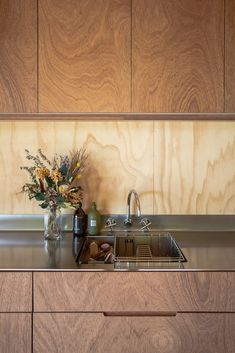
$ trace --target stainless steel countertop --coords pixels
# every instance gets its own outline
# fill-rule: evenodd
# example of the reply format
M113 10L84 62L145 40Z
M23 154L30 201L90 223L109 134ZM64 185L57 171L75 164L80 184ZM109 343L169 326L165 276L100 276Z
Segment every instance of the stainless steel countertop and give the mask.
M65 233L63 239L58 242L44 241L42 231L0 231L0 270L3 271L98 271L122 271L114 268L113 264L89 265L79 265L75 262L73 244L73 238L71 233ZM235 271L235 231L229 230L210 231L206 230L195 231L191 230L184 231L179 230L171 232L189 262L180 265L156 267L155 269L146 268L142 271ZM136 270L131 268L128 270Z

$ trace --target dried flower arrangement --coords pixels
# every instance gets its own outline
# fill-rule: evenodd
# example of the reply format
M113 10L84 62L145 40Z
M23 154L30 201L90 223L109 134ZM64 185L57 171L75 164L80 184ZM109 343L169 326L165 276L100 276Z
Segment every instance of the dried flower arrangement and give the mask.
M20 168L28 172L31 180L31 183L25 183L22 188L22 192L26 193L30 200L34 198L41 203L38 205L44 209L55 207L64 208L71 207L76 208L79 202L81 202L83 195L81 186L79 186L79 181L83 172L87 158L87 155L84 149L70 153L70 156L55 155L52 161L48 159L41 149L38 149L38 154L33 155L25 148L26 157L29 161L33 162L33 166L21 166Z

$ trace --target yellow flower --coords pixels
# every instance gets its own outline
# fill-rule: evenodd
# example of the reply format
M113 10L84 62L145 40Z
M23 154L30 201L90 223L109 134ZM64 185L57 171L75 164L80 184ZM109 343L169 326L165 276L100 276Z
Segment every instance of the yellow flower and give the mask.
M40 168L36 170L36 174L39 179L44 179L45 177L50 175L50 172L47 168L43 167L44 168Z
M76 178L79 180L81 178L81 174L77 174Z
M68 189L68 185L64 184L62 185L60 185L59 188L59 192L61 193L65 193Z
M80 162L77 162L76 166L77 166L78 169L81 165Z
M54 182L58 182L58 181L62 180L62 176L60 172L56 169L51 172L51 177Z

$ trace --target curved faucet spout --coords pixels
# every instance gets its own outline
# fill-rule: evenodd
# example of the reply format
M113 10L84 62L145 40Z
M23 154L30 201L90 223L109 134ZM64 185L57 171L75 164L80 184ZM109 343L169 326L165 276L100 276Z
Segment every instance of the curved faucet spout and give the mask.
M133 189L128 193L127 202L127 217L124 222L127 225L132 225L131 213L131 209L130 205L131 203L131 199L132 193L134 196L136 205L137 215L139 217L141 217L141 210L139 197L137 192Z

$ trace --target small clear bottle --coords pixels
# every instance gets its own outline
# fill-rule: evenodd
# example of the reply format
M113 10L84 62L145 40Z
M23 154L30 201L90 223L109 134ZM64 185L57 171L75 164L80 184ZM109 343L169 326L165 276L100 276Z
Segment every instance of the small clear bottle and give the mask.
M101 226L101 217L96 207L96 203L94 202L93 201L90 210L88 214L88 228L87 228L89 236L90 235L98 235L100 234Z

